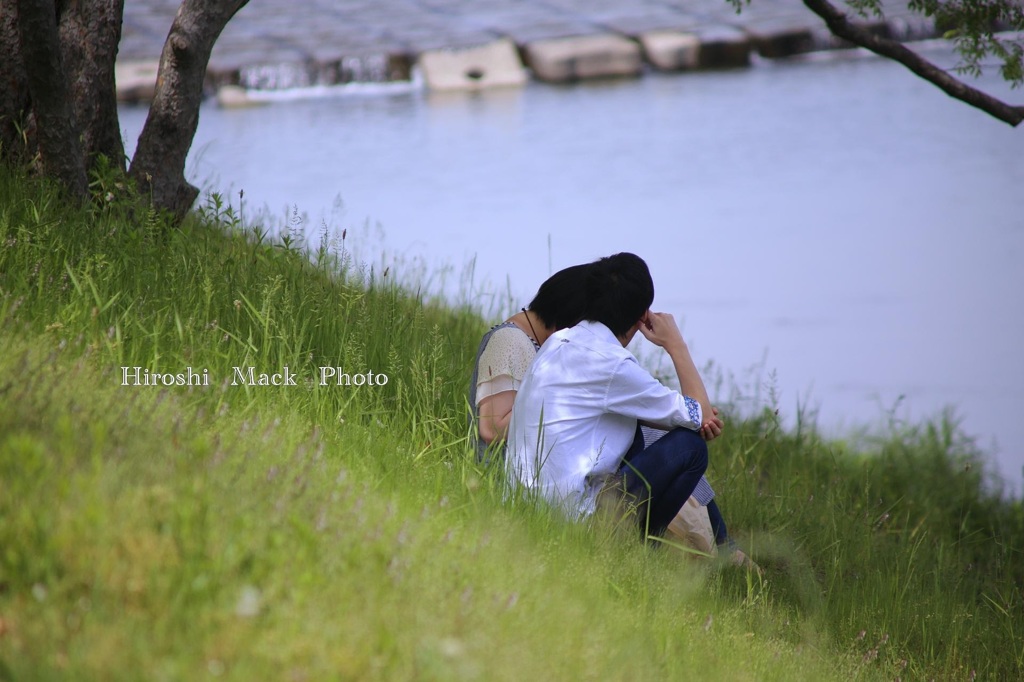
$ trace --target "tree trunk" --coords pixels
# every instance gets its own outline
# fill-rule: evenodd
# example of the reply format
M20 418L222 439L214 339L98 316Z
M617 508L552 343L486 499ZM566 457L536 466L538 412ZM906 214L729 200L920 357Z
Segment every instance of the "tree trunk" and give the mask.
M149 194L155 207L166 210L180 220L190 208L200 190L185 181L184 171L185 160L196 130L206 70L214 43L228 21L248 0L183 0L162 51L155 95L130 168L130 174L143 194Z
M62 67L54 0L16 0L23 59L31 101L36 122L40 157L44 174L60 180L73 195L83 198L87 197L88 187L82 147Z
M124 0L63 0L60 7L59 32L63 64L76 119L82 133L86 161L91 168L97 155L105 155L114 167L125 170L125 157L117 111L114 66L120 40Z
M5 56L0 60L0 162L15 162L21 160L26 151L24 139L22 135L27 125L30 104L27 75L22 58L18 25L17 0L0 0L0 54Z

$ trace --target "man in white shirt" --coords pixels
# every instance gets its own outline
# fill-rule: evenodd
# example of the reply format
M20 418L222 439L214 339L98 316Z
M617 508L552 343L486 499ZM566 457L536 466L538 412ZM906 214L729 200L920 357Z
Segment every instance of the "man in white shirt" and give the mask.
M507 470L511 480L538 493L573 516L586 516L594 511L598 493L612 481L638 502L642 531L660 535L690 495L707 467L707 441L719 436L723 425L709 404L707 393L672 315L649 311L654 295L653 283L644 260L626 252L595 262L587 286L587 307L583 322L552 335L537 354L524 379L514 405L510 426ZM638 331L670 354L683 394L661 385L625 347ZM671 430L645 450L638 423Z

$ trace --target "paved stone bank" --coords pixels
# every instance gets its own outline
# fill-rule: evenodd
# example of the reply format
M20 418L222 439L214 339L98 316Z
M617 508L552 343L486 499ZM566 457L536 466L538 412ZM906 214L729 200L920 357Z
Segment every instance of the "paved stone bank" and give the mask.
M417 64L428 88L473 89L523 83L527 73L547 82L564 82L592 78L634 76L649 68L669 71L746 66L754 53L766 58L779 58L810 51L844 47L799 0L755 0L738 15L726 0L298 0L253 0L230 21L214 48L208 71L211 91L230 84L254 91L362 82L406 81ZM131 0L125 3L123 33L119 55L118 90L123 101L151 98L157 60L180 0ZM906 9L905 0L888 0L885 19L857 19L878 33L904 40L934 37L934 25Z

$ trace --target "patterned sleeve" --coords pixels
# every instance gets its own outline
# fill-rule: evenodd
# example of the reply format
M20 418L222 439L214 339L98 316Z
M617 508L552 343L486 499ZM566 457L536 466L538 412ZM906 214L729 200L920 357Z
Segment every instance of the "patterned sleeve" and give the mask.
M491 395L510 390L518 391L529 365L536 353L533 343L525 333L513 327L507 327L494 331L479 359L477 382L477 403Z

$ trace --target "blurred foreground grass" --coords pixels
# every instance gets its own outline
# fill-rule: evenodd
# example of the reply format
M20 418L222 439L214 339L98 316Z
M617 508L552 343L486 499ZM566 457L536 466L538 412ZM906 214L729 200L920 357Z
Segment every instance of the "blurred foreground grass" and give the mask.
M88 209L69 207L48 187L5 169L0 180L0 680L43 679L719 679L723 680L1018 679L1024 675L1024 508L986 492L979 457L950 424L941 421L894 433L867 453L820 439L811 427L785 433L772 411L730 419L728 431L712 447L711 478L732 531L766 569L764 577L618 539L599 528L567 523L542 506L504 503L499 477L474 465L467 445L464 396L473 354L486 322L474 311L441 304L396 283L402 273L374 272L350 261L343 239L309 254L293 243L271 243L217 196L179 232L119 193ZM158 372L209 371L209 386L121 386L123 365ZM234 366L295 374L298 386L231 386ZM319 385L321 366L389 377L383 386Z

